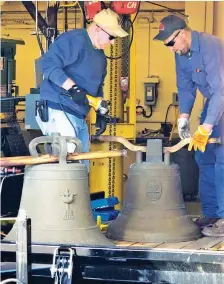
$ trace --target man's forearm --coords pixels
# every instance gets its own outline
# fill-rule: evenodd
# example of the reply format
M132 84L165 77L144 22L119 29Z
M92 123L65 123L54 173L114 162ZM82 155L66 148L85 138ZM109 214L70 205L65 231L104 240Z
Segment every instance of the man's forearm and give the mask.
M180 118L189 118L191 116L189 114L185 113L181 113L180 116Z
M203 127L206 131L210 133L212 130L214 126L210 124L205 123L204 122ZM191 116L189 114L185 113L181 113L180 116L180 118L188 118Z
M61 87L65 89L65 90L69 90L74 84L75 86L75 83L72 79L68 78L62 85Z
M202 125L205 130L209 133L211 133L213 128L213 125L205 123Z

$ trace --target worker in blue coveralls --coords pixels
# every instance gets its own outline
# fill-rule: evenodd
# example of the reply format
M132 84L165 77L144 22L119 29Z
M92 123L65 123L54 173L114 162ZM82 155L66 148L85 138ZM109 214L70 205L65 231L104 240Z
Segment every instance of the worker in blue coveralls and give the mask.
M75 29L62 34L51 44L49 50L42 57L39 62L39 68L44 77L43 83L40 88L40 95L41 101L45 104L39 106L36 117L37 122L44 135L51 135L54 131L63 136L71 136L79 138L82 144L82 152L89 152L89 134L87 125L85 119L90 109L89 101L85 98L88 93L91 97L103 97L103 85L106 74L107 66L107 61L103 50L109 45L114 43L115 37L125 37L129 34L122 29L119 23L119 16L110 9L104 9L95 15L92 22L87 29ZM75 145L68 142L68 152L71 153L75 151ZM103 103L99 112L106 113L105 106ZM89 170L89 161L84 161L84 162Z
M202 207L202 217L196 220L196 224L202 229L202 233L207 236L220 236L224 237L224 144L207 144L210 137L218 138L219 136L223 141L224 131L224 44L222 40L215 36L205 33L191 30L183 19L175 15L169 15L161 20L158 33L153 40L159 40L175 54L177 82L179 100L180 116L178 120L178 131L181 139L191 137L189 118L195 101L197 88L202 94L206 100L203 111L201 115L199 128L194 134L188 149L190 152L193 148L196 152L195 158L199 167L199 190Z

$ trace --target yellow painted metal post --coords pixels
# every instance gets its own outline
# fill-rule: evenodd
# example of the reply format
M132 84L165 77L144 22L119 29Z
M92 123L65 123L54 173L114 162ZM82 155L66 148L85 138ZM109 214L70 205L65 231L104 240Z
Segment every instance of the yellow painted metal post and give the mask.
M135 127L134 133L136 133L136 36L134 35L130 51L130 72L129 79L130 83L129 88L129 112L129 123L134 125ZM137 23L137 19L136 19L133 25L133 28L136 33ZM132 21L134 17L135 16L132 16Z
M90 161L90 192L105 191L105 197L116 196L119 200L122 204L123 196L123 168L122 170L123 164L121 158L111 159L101 159L94 161ZM123 121L123 107L120 86L120 75L121 63L120 59L116 60L108 61L108 73L106 81L105 92L105 99L109 99L111 103L111 108L110 115L120 118L120 121ZM107 143L93 144L92 142L91 147L91 151L106 151L116 149L120 150L123 147L119 144ZM116 41L114 45L112 54L110 56L114 57L118 57L121 52L121 46L120 42ZM109 135L117 135L116 126L112 125L108 127ZM91 119L92 123L95 123L95 115L91 114Z
M104 87L105 98L111 100L111 108L110 115L120 118L119 123L115 126L108 126L105 135L111 135L122 136L131 140L135 140L136 132L136 37L134 35L130 51L129 92L129 114L127 123L123 122L124 117L123 100L120 87L121 67L121 59L108 61L108 70L105 88ZM90 162L90 192L105 191L107 196L114 196L118 197L120 204L118 208L122 205L123 197L123 163L122 158L117 158L113 159L102 159ZM91 151L97 151L101 150L106 151L116 149L120 150L123 147L117 143L103 143L99 144L91 144ZM113 52L110 56L117 57L121 55L121 41L116 41ZM92 124L95 124L95 113L90 115ZM134 24L133 28L136 29L137 19ZM90 132L94 131L94 127L91 127ZM134 16L132 18L133 21Z
M224 39L224 16L223 18L224 12L224 2L222 1L216 1L218 2L214 2L214 34L222 39Z

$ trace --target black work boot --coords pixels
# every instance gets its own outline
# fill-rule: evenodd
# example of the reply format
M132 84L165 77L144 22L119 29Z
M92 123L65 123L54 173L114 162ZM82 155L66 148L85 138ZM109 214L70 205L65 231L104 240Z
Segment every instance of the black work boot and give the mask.
M200 229L204 229L206 226L210 226L215 224L219 219L220 218L211 218L204 216L201 217L195 220L195 222L198 226Z
M224 219L219 219L214 225L205 227L202 231L202 233L204 236L213 237L224 237Z

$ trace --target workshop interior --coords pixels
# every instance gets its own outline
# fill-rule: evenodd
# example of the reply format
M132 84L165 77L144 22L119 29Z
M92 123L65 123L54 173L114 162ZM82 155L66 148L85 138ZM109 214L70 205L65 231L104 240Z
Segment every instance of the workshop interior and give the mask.
M224 2L220 1L34 1L1 1L1 187L1 209L2 283L8 279L17 279L19 283L106 283L199 283L203 273L207 283L224 283L224 238L207 238L202 236L194 220L202 215L199 190L199 172L194 150L188 151L189 140L182 143L178 133L177 123L180 112L176 79L174 54L160 42L152 39L157 35L161 19L169 15L180 16L193 30L212 34L224 39ZM49 136L43 136L35 118L40 100L40 86L44 79L38 67L38 61L60 35L74 29L88 28L97 13L109 8L118 15L122 28L129 33L127 37L114 39L114 44L106 48L107 72L103 89L104 98L110 104L106 127L101 134L97 134L95 109L91 109L86 119L90 138L90 153L83 153L81 142L76 137L60 136L57 132ZM190 119L192 136L200 124L200 116L205 104L205 98L197 90L197 96ZM66 143L75 144L75 153L67 153ZM82 160L90 160L90 169L88 173ZM185 274L189 273L189 282L185 282Z

